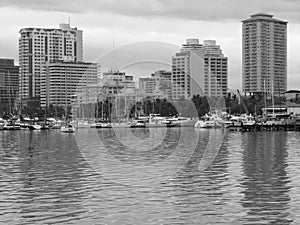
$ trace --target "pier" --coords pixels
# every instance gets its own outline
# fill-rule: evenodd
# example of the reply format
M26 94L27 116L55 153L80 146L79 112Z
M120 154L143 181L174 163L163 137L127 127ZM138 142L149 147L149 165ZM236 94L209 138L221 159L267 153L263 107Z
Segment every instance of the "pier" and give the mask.
M232 132L238 132L236 131L243 132L250 132L269 131L300 131L300 121L294 124L279 124L267 125L263 124L245 125L232 125L228 126L228 130Z

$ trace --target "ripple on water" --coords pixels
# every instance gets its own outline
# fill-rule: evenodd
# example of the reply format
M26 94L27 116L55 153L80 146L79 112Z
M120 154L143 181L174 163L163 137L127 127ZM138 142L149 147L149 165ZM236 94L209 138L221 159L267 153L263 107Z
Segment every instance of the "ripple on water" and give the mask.
M209 131L201 131L188 128L184 130L177 129L157 130L154 135L153 130L134 130L133 136L121 131L116 134L111 130L99 130L98 135L104 143L105 149L99 150L108 152L116 160L112 171L122 178L127 179L129 167L143 168L159 164L151 176L144 175L148 180L147 185L136 186L126 185L111 179L93 168L78 147L78 141L73 134L63 134L58 131L43 131L39 132L23 131L10 132L4 131L0 133L0 224L7 224L300 224L299 207L300 199L299 176L299 133L275 132L245 133L227 133L221 149L210 167L204 171L199 171L198 166L209 139ZM170 176L163 176L171 169L175 168L170 158L176 153L179 158L175 163L185 163ZM199 137L196 149L190 149L195 137ZM140 176L142 172L131 170L133 175ZM86 147L92 149L93 144L86 141ZM138 142L132 142L132 137L136 138ZM121 162L124 170L119 169ZM185 155L190 154L187 161ZM93 156L98 156L97 151Z

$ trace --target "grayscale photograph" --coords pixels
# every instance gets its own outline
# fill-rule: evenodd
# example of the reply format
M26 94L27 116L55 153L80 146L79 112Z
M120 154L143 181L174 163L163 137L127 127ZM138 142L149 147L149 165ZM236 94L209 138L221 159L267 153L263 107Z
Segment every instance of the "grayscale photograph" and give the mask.
M300 3L295 0L250 1L232 0L151 0L84 0L0 0L0 225L70 224L105 225L300 225Z

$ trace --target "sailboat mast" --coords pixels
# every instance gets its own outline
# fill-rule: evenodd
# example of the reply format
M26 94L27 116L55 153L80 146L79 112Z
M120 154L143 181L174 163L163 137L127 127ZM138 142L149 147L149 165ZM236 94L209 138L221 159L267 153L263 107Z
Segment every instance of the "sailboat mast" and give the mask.
M12 114L11 107L11 82L9 70L7 70L7 74L8 84L8 103L9 113Z
M66 127L67 125L67 69L66 67L65 74L65 113Z
M264 77L264 104L266 109L266 100L267 96L265 95L267 95L266 90L266 80Z
M280 87L279 78L277 83L278 83L279 100L280 110L281 112L281 95L280 91L281 93Z
M275 116L275 111L274 107L275 103L274 96L274 81L272 78L272 98L273 112L273 116Z

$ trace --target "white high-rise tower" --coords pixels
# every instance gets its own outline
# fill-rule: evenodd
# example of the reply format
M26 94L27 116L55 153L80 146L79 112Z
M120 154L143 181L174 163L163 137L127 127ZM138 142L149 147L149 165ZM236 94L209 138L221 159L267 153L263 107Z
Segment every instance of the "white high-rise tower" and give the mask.
M82 31L75 28L71 28L69 24L60 24L59 29L31 28L24 28L20 30L19 47L20 82L20 96L23 106L30 102L35 102L39 104L41 93L41 87L40 83L41 69L42 65L48 62L50 63L65 60L63 61L78 62L83 61L83 42Z

